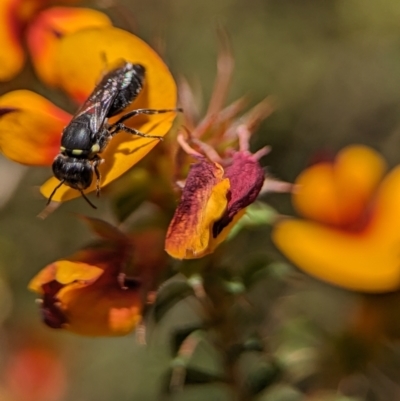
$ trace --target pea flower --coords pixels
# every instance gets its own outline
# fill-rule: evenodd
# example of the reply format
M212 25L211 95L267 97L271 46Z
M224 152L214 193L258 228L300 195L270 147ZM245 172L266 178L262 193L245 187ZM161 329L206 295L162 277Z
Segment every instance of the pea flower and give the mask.
M141 319L142 303L139 281L127 279L123 270L130 262L132 258L132 246L129 237L107 223L94 219L86 219L92 229L100 236L101 240L65 259L51 263L38 273L29 284L29 288L41 296L40 304L44 322L49 326L56 329L65 329L78 334L93 336L107 336L124 335L133 330Z
M300 174L296 181L296 190L293 194L293 203L298 212L305 219L283 218L275 225L272 236L273 240L282 253L302 270L317 278L350 290L372 293L391 292L400 288L400 271L399 254L400 232L400 166L396 167L385 176L387 167L383 158L373 149L360 145L354 145L343 148L332 162L321 162L308 168Z
M0 5L0 44L2 51L0 58L0 81L7 81L13 78L22 68L25 62L25 45L29 51L35 69L39 76L47 83L51 83L54 66L50 61L54 54L56 44L64 34L75 32L84 28L111 26L109 18L104 14L95 10L84 8L58 7L45 8L52 5L71 4L78 0L1 0Z
M167 231L165 249L172 256L179 259L199 258L213 252L218 245L225 239L233 226L243 216L246 207L255 201L264 184L264 171L257 160L267 152L264 148L255 154L251 154L248 149L248 144L242 141L242 148L238 151L233 153L231 159L224 162L225 168L219 162L214 162L189 147L180 135L179 140L184 148L199 161L191 166L182 193L182 197ZM240 127L244 132L249 133L245 127Z
M253 203L261 191L288 191L288 185L267 177L259 162L260 158L269 152L269 148L265 147L253 154L249 150L249 142L260 123L274 111L273 101L268 97L243 115L239 115L245 105L244 98L224 107L233 70L233 59L226 36L220 31L221 47L217 63L218 69L213 93L205 117L198 119L199 112L196 107L195 95L184 80L180 87L180 96L184 112L183 128L178 134L178 141L180 148L176 149L176 164L174 181L181 181L188 169L189 160L194 158L198 161L190 166L180 200L166 234L165 249L170 256L179 259L200 258L213 252L219 244L224 241L238 220L245 214L247 206Z
M159 109L175 109L177 96L175 83L170 72L158 55L142 40L123 30L109 26L83 29L63 36L57 42L54 53L50 59L51 65L49 74L43 70L43 74L50 77L52 83L66 92L71 98L79 103L83 102L92 91L105 69L124 60L143 65L145 69L145 84L139 96L127 110L142 108ZM48 100L30 91L20 90L5 94L0 99L0 151L9 158L24 165L43 166L50 166L55 156L59 153L61 132L72 116L59 108ZM138 137L122 132L116 135L101 155L104 161L99 167L102 187L119 177L148 153L159 142L155 139ZM137 116L127 121L126 125L147 134L161 136L167 133L175 117L175 112L149 116ZM80 192L64 185L53 196L53 201L60 202L80 196ZM51 178L41 188L41 192L47 199L59 182L56 178ZM87 193L95 190L96 182L83 192Z

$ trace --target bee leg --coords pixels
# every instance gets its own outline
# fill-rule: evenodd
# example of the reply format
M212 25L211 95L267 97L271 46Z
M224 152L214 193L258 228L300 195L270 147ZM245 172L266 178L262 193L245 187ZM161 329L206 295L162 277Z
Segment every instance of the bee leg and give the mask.
M114 124L112 125L117 125L125 121L130 118L141 114L150 115L166 113L171 112L181 112L184 110L181 108L178 108L174 109L139 109L133 110L125 114Z
M142 137L154 139L157 139L161 141L162 141L164 137L146 134L145 134L133 128L128 127L126 126L122 123L115 123L117 124L113 124L111 128L110 133L112 136L116 134L121 131L124 131L128 133Z
M97 208L87 197L83 191L84 190L79 190L81 194L81 195L85 200L92 208L97 209Z
M98 169L98 165L101 164L102 161L103 160L97 157L95 161L93 163L93 169L95 173L96 177L96 196L99 197L100 195L100 185L101 175Z

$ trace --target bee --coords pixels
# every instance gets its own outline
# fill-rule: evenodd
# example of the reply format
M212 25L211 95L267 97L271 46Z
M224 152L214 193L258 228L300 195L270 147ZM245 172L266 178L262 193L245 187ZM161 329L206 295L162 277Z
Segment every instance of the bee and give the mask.
M54 189L49 198L47 204L51 202L52 197L63 184L79 191L84 199L94 208L97 208L86 196L83 191L90 186L95 174L96 178L96 193L99 197L101 176L98 167L103 160L99 155L105 150L112 137L122 131L141 137L163 140L161 136L148 135L125 125L124 121L141 114L150 115L163 113L183 111L179 109L134 109L124 114L115 122L110 124L108 120L124 111L141 92L145 78L145 69L142 65L129 62L124 63L105 74L87 99L82 105L69 123L62 131L60 152L55 158L52 165L53 174L61 182Z

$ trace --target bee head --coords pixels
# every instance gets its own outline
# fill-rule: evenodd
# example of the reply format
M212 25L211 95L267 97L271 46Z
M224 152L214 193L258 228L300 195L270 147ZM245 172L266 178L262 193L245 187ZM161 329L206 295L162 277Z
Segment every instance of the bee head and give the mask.
M80 159L59 154L54 160L52 167L54 176L65 184L77 190L81 191L87 188L91 185L93 178L93 168L89 160L85 159Z

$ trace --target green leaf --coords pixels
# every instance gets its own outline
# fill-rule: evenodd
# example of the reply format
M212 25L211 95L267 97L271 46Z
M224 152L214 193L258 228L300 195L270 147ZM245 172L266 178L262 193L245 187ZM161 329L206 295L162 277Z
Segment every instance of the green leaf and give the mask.
M207 333L203 330L195 330L186 337L182 343L177 356L171 363L172 369L185 369L185 383L203 383L218 380L222 380L225 376L225 372L223 359L221 355L214 345L208 340Z
M249 351L242 353L238 361L238 366L242 376L243 376L243 381L248 393L254 395L258 394L267 387L276 382L281 376L282 371L281 368L274 360L267 358L265 354L260 352Z
M237 295L244 293L246 288L245 287L242 281L238 279L233 280L225 281L223 282L225 290L230 294Z
M283 384L274 386L267 390L268 391L263 392L261 396L257 398L257 401L305 401L305 397L303 393L291 386L287 385L281 385Z
M229 385L222 383L217 382L213 382L213 383L193 385L184 386L181 390L173 393L173 397L167 399L173 401L228 401L232 401L232 389Z
M167 281L159 288L153 309L153 315L156 323L158 323L169 310L181 300L185 298L194 294L192 287L189 284L184 276L179 275Z
M263 390L267 387L276 382L281 376L281 371L279 367L275 363L264 361L259 363L257 367L253 368L255 369L249 373L246 383L252 394L257 394Z
M261 352L264 351L264 344L260 338L254 336L249 338L244 342L243 347L243 349L247 351L257 351Z
M126 175L120 178L117 182L112 185L110 192L112 195L112 208L119 222L123 222L147 200L149 195L151 185L153 180L149 172L143 168L135 168Z
M117 242L124 242L128 241L127 236L117 228L109 223L97 218L89 217L81 215L77 215L78 218L84 221L95 234L104 239Z
M244 272L243 271L242 278L243 282L246 288L250 288L253 284L266 277L270 274L269 268L268 267L269 261L264 258L265 257L260 257L260 258L249 261Z
M245 215L240 219L232 229L227 239L229 240L235 237L242 230L246 228L259 226L272 225L276 220L279 215L275 209L265 203L259 202L255 202L247 207Z

